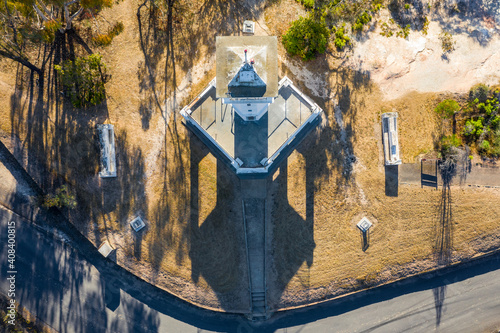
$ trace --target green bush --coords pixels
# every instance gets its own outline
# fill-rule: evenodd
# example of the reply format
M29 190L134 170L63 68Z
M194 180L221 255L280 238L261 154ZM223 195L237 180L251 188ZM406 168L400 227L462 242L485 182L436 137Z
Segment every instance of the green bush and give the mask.
M443 136L441 140L441 147L444 149L448 149L452 147L460 147L462 144L461 138L454 134L450 136Z
M490 149L490 142L486 140L483 140L480 145L479 147L481 151L485 152L486 154Z
M470 89L469 94L469 100L471 101L475 101L476 99L481 103L485 103L488 98L490 90L488 86L484 84L480 83L475 85Z
M426 35L428 34L428 30L429 24L430 23L427 17L425 17L422 28L422 32L425 36Z
M493 98L491 99L487 99L485 103L477 103L476 107L477 107L480 112L484 113L488 116L489 116L494 112L498 110L498 102L497 98ZM475 98L474 102L479 102L479 100Z
M296 0L300 3L306 8L310 9L314 8L314 5L315 1L313 0Z
M498 115L497 115L491 120L490 127L491 129L495 130L499 128L500 126L500 116Z
M93 54L86 57L81 57L73 61L68 60L59 65L54 66L60 77L61 86L65 96L69 98L74 107L79 108L85 108L100 104L105 98L105 88L104 86L108 79L106 72L107 68L101 61L101 55L97 54Z
M411 26L412 25L408 24L404 27L398 26L400 29L396 34L397 37L405 38L406 39L409 35L411 27Z
M453 40L453 36L448 32L442 32L439 37L441 41L442 49L443 53L448 53L454 50L455 48L455 41Z
M64 185L57 189L55 195L47 195L43 197L42 202L42 206L45 208L49 208L54 207L61 208L66 207L72 209L76 208L77 204L74 195L70 194L66 186Z
M110 31L106 34L99 34L91 39L93 40L93 41L96 45L101 46L106 46L110 45L113 39L123 31L124 27L124 26L122 22L117 22Z
M359 32L363 30L364 25L371 21L372 20L372 16L366 11L365 11L357 17L355 24L352 26L352 30L355 31Z
M470 119L466 121L466 123L463 131L463 135L469 138L473 139L479 137L483 132L483 124L484 118L480 117L476 120Z
M55 37L55 33L62 27L62 23L59 21L55 20L51 20L49 21L45 21L43 24L42 39L47 43L51 43L54 41Z
M494 132L492 132L490 137L492 138L491 141L490 154L494 156L500 156L500 129L499 129Z
M436 106L435 111L439 114L444 118L448 118L452 117L454 113L460 111L460 105L455 100L451 99L446 99L441 102Z
M334 43L336 47L340 51L344 49L346 45L350 45L350 37L344 33L346 33L345 23L344 25L343 25L339 27L334 27L333 30L335 38Z
M330 33L324 23L317 22L310 18L300 17L298 20L294 21L285 35L283 35L282 43L289 54L294 55L298 55L305 60L310 60L316 57L317 55L325 52L327 47Z
M440 152L442 157L445 158L449 156L451 156L456 155L457 151L456 147L457 148L460 147L462 144L461 138L454 134L450 136L444 136L441 138L440 145Z

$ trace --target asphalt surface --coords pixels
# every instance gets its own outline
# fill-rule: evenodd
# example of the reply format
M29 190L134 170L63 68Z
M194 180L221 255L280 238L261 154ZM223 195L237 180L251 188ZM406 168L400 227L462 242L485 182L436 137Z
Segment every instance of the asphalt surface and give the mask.
M252 324L242 317L212 314L172 300L168 296L156 298L141 293L141 285L127 282L128 278L105 270L100 271L72 248L59 239L40 231L27 221L2 208L0 212L1 250L0 292L6 293L8 289L7 276L7 221L16 221L16 300L59 332L256 332L483 332L497 332L500 328L500 255L496 255L434 277L413 278L408 281L378 288L304 310L277 314L263 324Z

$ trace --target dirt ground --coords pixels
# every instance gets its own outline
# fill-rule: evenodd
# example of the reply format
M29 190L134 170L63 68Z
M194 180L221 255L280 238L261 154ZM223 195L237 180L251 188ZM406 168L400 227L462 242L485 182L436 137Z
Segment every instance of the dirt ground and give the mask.
M183 2L184 14L175 13L172 27L165 26L164 14L136 0L124 0L102 14L111 23L122 21L126 28L109 47L92 49L101 53L112 77L106 87L108 98L104 104L91 110L78 111L61 102L53 90L46 91L42 102L36 102L36 86L30 86L29 72L5 60L0 60L0 135L41 186L49 193L65 182L77 194L78 208L65 214L97 246L106 239L117 249L117 262L145 279L189 301L220 311L247 312L249 307L248 283L239 182L234 174L219 164L199 140L190 134L181 123L178 113L215 75L215 35L237 35L243 18L255 19L258 34L282 35L292 21L306 12L293 0L263 2L249 0L244 7L237 1L224 2L216 0ZM443 126L434 114L433 108L444 92L462 92L463 88L442 84L425 90L409 87L394 79L390 84L372 68L364 68L333 52L307 63L288 57L279 42L280 76L287 75L325 110L325 120L319 132L307 138L269 181L273 244L270 261L274 264L268 273L269 304L273 310L314 301L436 267L435 249L440 236L451 239L449 262L459 261L500 246L499 190L452 188L453 225L445 232L438 228L442 192L400 184L397 196L386 196L380 129L380 113L398 111L401 152L404 162L415 162L419 155L431 152ZM98 123L114 123L119 177L105 180L98 177L98 154L93 126ZM363 251L363 240L355 225L363 215L374 223L367 250ZM136 236L127 223L138 214L147 222L147 229ZM467 81L462 72L455 71L447 82ZM419 82L417 70L408 75L403 72L400 79ZM491 72L478 70L474 80L489 80ZM388 50L403 41L383 37ZM361 44L352 51L360 55L369 44ZM407 58L398 56L395 63L406 64ZM439 31L431 29L428 37L431 41Z

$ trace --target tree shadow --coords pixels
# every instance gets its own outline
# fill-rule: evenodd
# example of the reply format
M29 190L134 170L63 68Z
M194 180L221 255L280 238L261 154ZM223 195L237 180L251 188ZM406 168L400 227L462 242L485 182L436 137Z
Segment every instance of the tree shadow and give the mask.
M434 245L437 262L441 265L445 265L449 263L451 259L451 253L453 249L453 233L452 206L451 189L450 187L452 180L456 174L456 163L450 159L447 159L439 164L439 170L443 184L440 202L438 208L438 219L435 228L435 245Z
M258 0L250 2L248 1L243 2L236 0L205 0L200 8L198 13L200 17L206 25L200 25L195 35L201 37L201 42L205 45L209 46L209 50L214 50L215 44L215 37L218 36L242 35L243 20L256 20L263 11L266 1ZM212 34L202 34L203 30L206 30L216 32Z
M281 297L290 281L296 276L304 263L310 268L313 264L315 244L314 239L314 180L306 177L306 193L300 193L306 197L306 218L304 219L290 204L288 200L288 171L287 160L284 160L282 164L279 168L279 175L272 181L274 189L272 196L273 202L271 217L272 223L272 251L273 255L272 260L272 271L267 274L273 276L268 281L269 289L269 307L273 309L277 307ZM309 288L309 282L308 269L306 269L305 276L299 277L304 288Z
M252 4L243 4L236 0L225 1L217 0L206 0L196 12L192 4L175 0L171 0L161 3L146 0L138 7L137 16L139 29L140 45L145 58L144 63L140 64L138 71L138 77L140 82L141 102L139 109L144 130L149 129L150 121L155 110L159 110L165 117L168 112L167 107L167 101L171 101L176 109L175 92L177 88L176 77L176 70L179 68L189 76L192 68L204 53L209 55L215 52L215 37L221 35L230 35L241 34L243 19L253 19L258 18L263 9L264 1L260 0L256 1Z
M98 273L96 269L82 258L81 254L58 239L39 231L28 222L13 216L5 217L6 211L2 210L0 214L0 220L2 224L12 220L16 221L18 259L16 263L17 274L16 279L16 301L54 329L61 332L97 332L109 330L115 332L157 332L159 324L158 314L153 310L129 297L120 299L120 291L124 286L122 280L110 272ZM36 223L51 224L65 223L54 216L53 211L41 211L36 217ZM120 306L120 315L110 315L110 311L116 311ZM107 261L98 254L93 258ZM93 251L97 251L91 244ZM87 251L86 255L92 256Z
M336 105L334 111L335 125L330 125L334 128L333 135L333 139L340 144L333 156L336 168L342 171L342 175L341 182L336 182L345 185L350 183L352 179L353 164L356 163L356 157L353 152L353 144L355 140L354 126L358 107L365 107L362 97L358 96L359 89L367 89L371 92L370 77L370 72L366 71L338 69L336 76L336 95L338 99L338 105Z
M245 250L245 240L239 183L238 177L221 162L217 160L216 186L216 201L215 206L204 220L200 219L201 200L209 200L202 195L200 181L200 177L206 176L200 168L200 162L210 152L195 135L191 133L190 137L191 155L190 182L191 190L189 226L189 256L191 260L191 280L201 288L205 282L216 295L220 305L225 311L249 312L250 302L248 288L248 271Z
M272 242L273 264L271 274L275 275L270 279L269 306L272 308L277 306L290 281L297 276L305 289L310 287L309 269L313 265L315 244L314 240L315 200L315 194L320 188L322 183L328 182L329 172L329 162L323 140L327 140L332 133L329 126L315 132L311 132L297 147L297 152L301 154L304 159L305 183L305 193L301 193L291 188L294 194L305 197L305 217L301 216L291 205L289 201L289 190L288 159L284 160L279 168L279 174L273 179L269 179L272 191L268 196L272 203L271 219L272 223ZM302 299L299 303L307 303L308 299ZM302 265L306 264L307 268Z
M446 285L442 285L433 289L433 293L435 302L436 316L436 327L440 326L443 311L443 307L445 299L447 286Z
M470 37L475 39L480 45L484 47L488 46L493 35L491 29L498 33L499 27L496 18L500 13L500 3L497 1L483 0L458 0L444 4L432 13L432 19L438 21L444 31L454 34L466 34Z
M99 223L104 220L104 233L108 233L106 222L111 220L111 213L117 212L116 220L123 223L131 211L140 210L147 213L144 183L144 159L140 148L132 147L127 139L126 133L115 128L118 178L102 179L98 177L100 155L95 125L102 123L109 117L106 100L99 105L85 109L76 109L60 92L60 82L53 66L67 60L74 60L78 55L93 52L72 29L65 34L57 33L55 41L50 48L46 48L47 68L42 79L36 81L31 74L28 80L21 67L16 84L19 89L11 97L12 138L23 138L22 144L14 145L14 153L29 173L46 193L52 193L63 184L68 184L70 189L75 193L77 201L77 209L70 211L63 209L63 213L87 236L90 224L93 224L95 242L100 243L102 239Z
M138 110L141 117L143 130L149 130L150 122L155 109L158 109L162 114L166 112L165 107L167 88L167 83L176 78L166 74L169 67L169 61L172 61L172 67L175 71L175 61L174 57L169 57L169 53L173 51L173 37L172 14L174 0L165 1L167 12L164 14L160 7L151 1L146 0L137 9L137 17L139 32L140 46L145 59L140 65L137 73L139 81L139 86L141 95L141 102ZM160 63L166 50L168 52L166 64ZM163 96L161 94L162 83L164 87ZM161 72L165 77L158 77Z
M388 7L392 18L401 28L409 25L415 30L421 30L423 29L426 17L429 11L427 4L425 4L420 0L390 0Z

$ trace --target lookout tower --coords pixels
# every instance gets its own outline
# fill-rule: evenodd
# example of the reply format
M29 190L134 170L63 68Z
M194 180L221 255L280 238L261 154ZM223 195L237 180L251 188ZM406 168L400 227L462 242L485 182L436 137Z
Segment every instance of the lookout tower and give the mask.
M216 38L216 76L205 89L188 105L181 110L185 123L212 151L217 158L228 165L242 178L264 178L276 168L283 159L287 157L301 139L319 123L321 108L294 86L291 80L285 77L278 81L278 67L277 38L269 36L231 36Z

